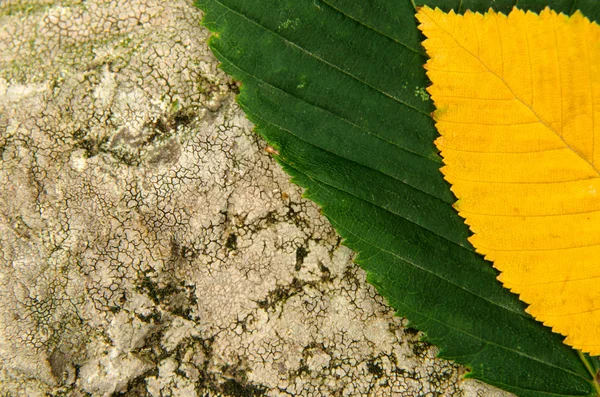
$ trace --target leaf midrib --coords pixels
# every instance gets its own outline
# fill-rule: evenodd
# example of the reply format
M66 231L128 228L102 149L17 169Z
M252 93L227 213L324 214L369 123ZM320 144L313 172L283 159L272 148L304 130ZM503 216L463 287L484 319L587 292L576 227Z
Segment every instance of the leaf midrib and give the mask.
M517 95L504 78L492 70L477 56L464 46L449 32L440 25L434 19L430 18L428 19L434 23L437 27L448 35L455 43L483 66L488 72L499 80L507 88L517 101L530 110L533 115L538 121L541 124L548 130L555 135L565 144L566 148L570 150L589 165L594 171L599 178L600 176L600 171L587 159L570 145L553 127L543 120L543 118L529 105L521 98ZM561 108L562 106L562 90L561 92ZM563 123L563 119L561 115L561 124ZM555 46L555 50L558 51L557 46ZM500 44L502 39L499 36ZM560 74L560 67L558 67L559 71ZM561 90L562 88L562 81L561 83ZM558 52L557 53L557 59L558 57Z
M518 101L524 106L528 108L539 121L543 125L550 131L560 138L567 148L573 152L593 169L599 177L600 173L594 165L577 151L570 146L563 137L542 119L533 108L525 103L512 89L504 79L489 68L481 59L466 48L454 38L454 36L444 29L434 20L431 17L430 20L436 24L440 30L444 31L454 42L475 59L491 74L500 80ZM595 378L596 374L591 371L589 364L581 352L578 351L580 359L592 377L591 380L586 379L594 388L600 396L600 386ZM577 0L574 0L571 10L572 15ZM561 103L562 101L562 91L561 93ZM558 51L557 46L554 50Z

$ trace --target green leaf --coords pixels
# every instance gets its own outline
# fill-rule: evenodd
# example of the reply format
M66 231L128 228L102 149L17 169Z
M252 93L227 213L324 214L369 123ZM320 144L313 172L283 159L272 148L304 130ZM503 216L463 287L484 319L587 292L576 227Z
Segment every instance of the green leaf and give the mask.
M430 115L434 108L424 90L429 84L422 66L426 60L414 17L416 4L408 0L197 0L197 5L206 12L203 24L216 33L209 43L224 70L243 83L238 101L258 131L279 153L276 158L297 184L306 188L306 196L319 204L348 247L357 252L356 262L367 271L368 279L410 325L424 332L426 340L440 347L440 356L469 367L469 376L522 396L595 396L599 394L594 378L599 361L582 355L562 343L562 337L531 319L516 296L502 288L491 265L475 252L467 240L469 231L452 207L454 199L439 170L441 162L433 142L438 135ZM600 8L591 0L560 0L549 2L520 0L519 7L536 11L549 4L556 10L569 13L578 8L590 18L600 17ZM427 5L448 9L484 11L491 7L507 12L516 2L505 0L432 0Z

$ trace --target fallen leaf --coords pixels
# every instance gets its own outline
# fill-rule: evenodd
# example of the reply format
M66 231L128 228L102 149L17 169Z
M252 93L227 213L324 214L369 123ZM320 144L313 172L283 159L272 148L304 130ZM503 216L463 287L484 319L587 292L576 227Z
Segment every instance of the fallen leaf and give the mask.
M565 343L593 355L600 355L600 27L577 12L569 17L546 8L539 15L514 8L508 16L490 10L484 14L468 12L462 15L424 7L416 14L426 38L424 45L430 58L425 67L433 84L428 89L436 107L434 118L441 137L435 140L446 165L441 169L458 199L455 206L474 234L469 240L501 273L499 280L529 305L527 312L556 332L566 336Z

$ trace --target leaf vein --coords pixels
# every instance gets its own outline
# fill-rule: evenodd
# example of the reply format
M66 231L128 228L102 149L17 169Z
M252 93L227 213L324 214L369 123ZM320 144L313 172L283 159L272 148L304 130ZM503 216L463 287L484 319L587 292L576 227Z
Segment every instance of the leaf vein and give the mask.
M361 21L341 10L333 5L327 0L320 0L325 4L334 10L341 14L347 18L368 29L388 39L417 54L424 56L426 54L422 51L420 51L388 35Z
M428 113L408 103L403 101L399 98L370 84L349 72L321 57L296 43L286 38L279 33L261 24L257 21L235 10L218 0L213 0L231 12L239 16L265 31L270 33L288 44L298 49L302 52L333 69L361 83L375 91L410 109L425 115L429 116Z
M482 338L467 331L421 313L419 314L426 317L430 320L442 324L447 327L455 330L473 338L508 351L515 354L525 357L529 359L557 369L582 379L589 383L589 380L582 376L582 375L554 364L526 354L517 350L482 339ZM497 303L489 300L470 291L459 285L455 284L439 275L417 265L409 261L404 260L396 254L367 241L362 238L340 224L336 223L337 227L344 230L358 240L373 247L389 254L423 271L431 274L450 284L455 286L476 297L508 311L529 319L530 317L500 305ZM379 287L385 292L388 297L393 295L382 286Z

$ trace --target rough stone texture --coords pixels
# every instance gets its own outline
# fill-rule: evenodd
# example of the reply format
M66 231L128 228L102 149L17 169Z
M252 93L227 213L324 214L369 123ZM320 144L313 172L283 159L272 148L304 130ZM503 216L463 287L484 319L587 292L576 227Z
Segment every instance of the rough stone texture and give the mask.
M435 358L436 349L420 341L417 332L405 328L373 288L366 284L363 271L351 263L352 256L312 202L307 202L270 157L233 100L237 86L220 71L206 44L208 32L199 26L201 14L189 1L1 0L0 5L0 396L499 396L503 394L474 381L460 381L461 367Z

